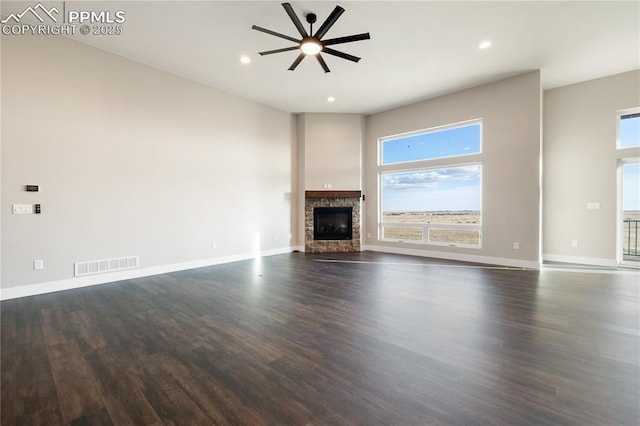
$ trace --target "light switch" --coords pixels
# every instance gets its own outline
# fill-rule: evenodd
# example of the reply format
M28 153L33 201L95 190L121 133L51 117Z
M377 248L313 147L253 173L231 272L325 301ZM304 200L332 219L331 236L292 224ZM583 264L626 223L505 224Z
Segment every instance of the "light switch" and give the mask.
M33 214L33 206L30 204L13 204L13 214Z
M587 205L587 209L592 210L598 210L601 208L599 202L588 202Z

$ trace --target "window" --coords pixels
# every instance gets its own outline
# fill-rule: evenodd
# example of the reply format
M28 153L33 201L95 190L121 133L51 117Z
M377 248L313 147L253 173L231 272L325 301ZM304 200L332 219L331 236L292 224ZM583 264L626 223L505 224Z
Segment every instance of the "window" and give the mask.
M619 111L617 117L617 148L622 150L618 152L619 174L619 184L618 201L619 205L618 242L618 260L621 264L637 266L640 262L640 239L638 235L638 229L640 229L640 160L637 156L637 150L624 150L630 148L640 148L640 107Z
M640 163L636 162L626 162L625 160L622 164L622 234L621 236L623 261L640 262L640 242L638 234L640 221Z
M399 137L381 139L381 164L395 164L407 162L463 155L477 154L481 152L481 123L477 123L454 127L448 127L437 130L417 132Z
M474 121L468 123L450 126L394 137L382 138L380 142L379 181L380 190L379 239L389 241L454 246L481 247L481 200L482 196L481 131L481 121ZM446 164L442 165L444 158L451 158Z
M627 110L619 114L618 129L618 148L625 148L640 147L640 109L636 108L637 109Z

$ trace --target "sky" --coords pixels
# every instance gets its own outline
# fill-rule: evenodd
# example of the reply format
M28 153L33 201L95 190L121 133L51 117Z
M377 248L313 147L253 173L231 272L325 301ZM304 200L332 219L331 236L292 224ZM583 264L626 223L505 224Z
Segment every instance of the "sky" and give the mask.
M633 147L640 146L640 116L629 117L631 118L620 119L620 148Z
M640 210L640 164L625 164L623 167L623 211L636 210Z
M640 210L640 164L625 164L623 167L623 210ZM636 116L629 118L621 119L619 135L620 139L619 144L621 148L640 146L640 116Z
M466 155L481 152L481 126L479 123L471 125L399 138L383 141L382 146L382 164L389 164L459 155Z
M382 211L433 211L446 210L450 211L465 210L481 210L481 165L476 165L457 167L419 170L407 172L382 174Z
M382 211L434 211L481 210L481 165L428 169L405 172L382 174ZM466 126L387 140L382 142L382 164L394 164L420 160L481 153L481 125L477 123Z

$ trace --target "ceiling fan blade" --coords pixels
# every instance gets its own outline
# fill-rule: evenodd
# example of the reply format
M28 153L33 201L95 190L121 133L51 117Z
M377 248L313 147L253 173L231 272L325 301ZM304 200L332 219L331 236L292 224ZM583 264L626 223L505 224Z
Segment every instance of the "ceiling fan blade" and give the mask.
M278 37L297 43L300 43L301 40L273 31L254 25L251 28L255 30L259 31Z
M293 46L295 47L290 47L272 50L268 51L258 52L261 56L266 55L283 52L295 50L299 49L299 46Z
M303 38L309 37L308 36L308 34L292 7L290 3L282 3L282 5L288 15L293 22L296 27Z
M358 62L361 58L342 52L335 50L330 48L324 47L322 52L329 54L345 59L355 62Z
M327 19L326 19L321 26L313 36L317 38L317 39L321 39L326 33L335 23L341 15L345 11L341 6L336 6Z
M288 69L289 70L293 71L305 57L307 55L304 53L300 53L299 55L294 61Z
M323 58L322 58L320 54L319 54L315 56L322 67L325 73L331 72L327 65Z
M326 40L322 41L323 46L345 43L353 42L362 40L366 40L370 39L370 33L362 33L362 34L340 37Z

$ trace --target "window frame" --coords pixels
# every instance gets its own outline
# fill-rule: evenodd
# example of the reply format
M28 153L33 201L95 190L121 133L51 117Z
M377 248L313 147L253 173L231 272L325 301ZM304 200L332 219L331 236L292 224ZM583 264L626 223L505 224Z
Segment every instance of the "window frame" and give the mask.
M483 245L483 194L484 190L483 181L483 121L480 117L475 119L425 129L378 138L378 161L377 165L378 199L377 214L378 218L377 237L378 241L419 245L441 246L474 249L482 249ZM445 169L470 166L479 166L481 170L480 175L480 224L441 224L406 222L383 222L383 176L387 174L426 171L437 169ZM480 124L480 151L467 154L459 154L441 157L407 161L387 164L382 164L383 143L390 140L467 126ZM479 232L478 245L432 241L429 238L430 229L471 230ZM421 240L406 240L394 238L384 238L384 227L409 228L422 228L422 236Z

